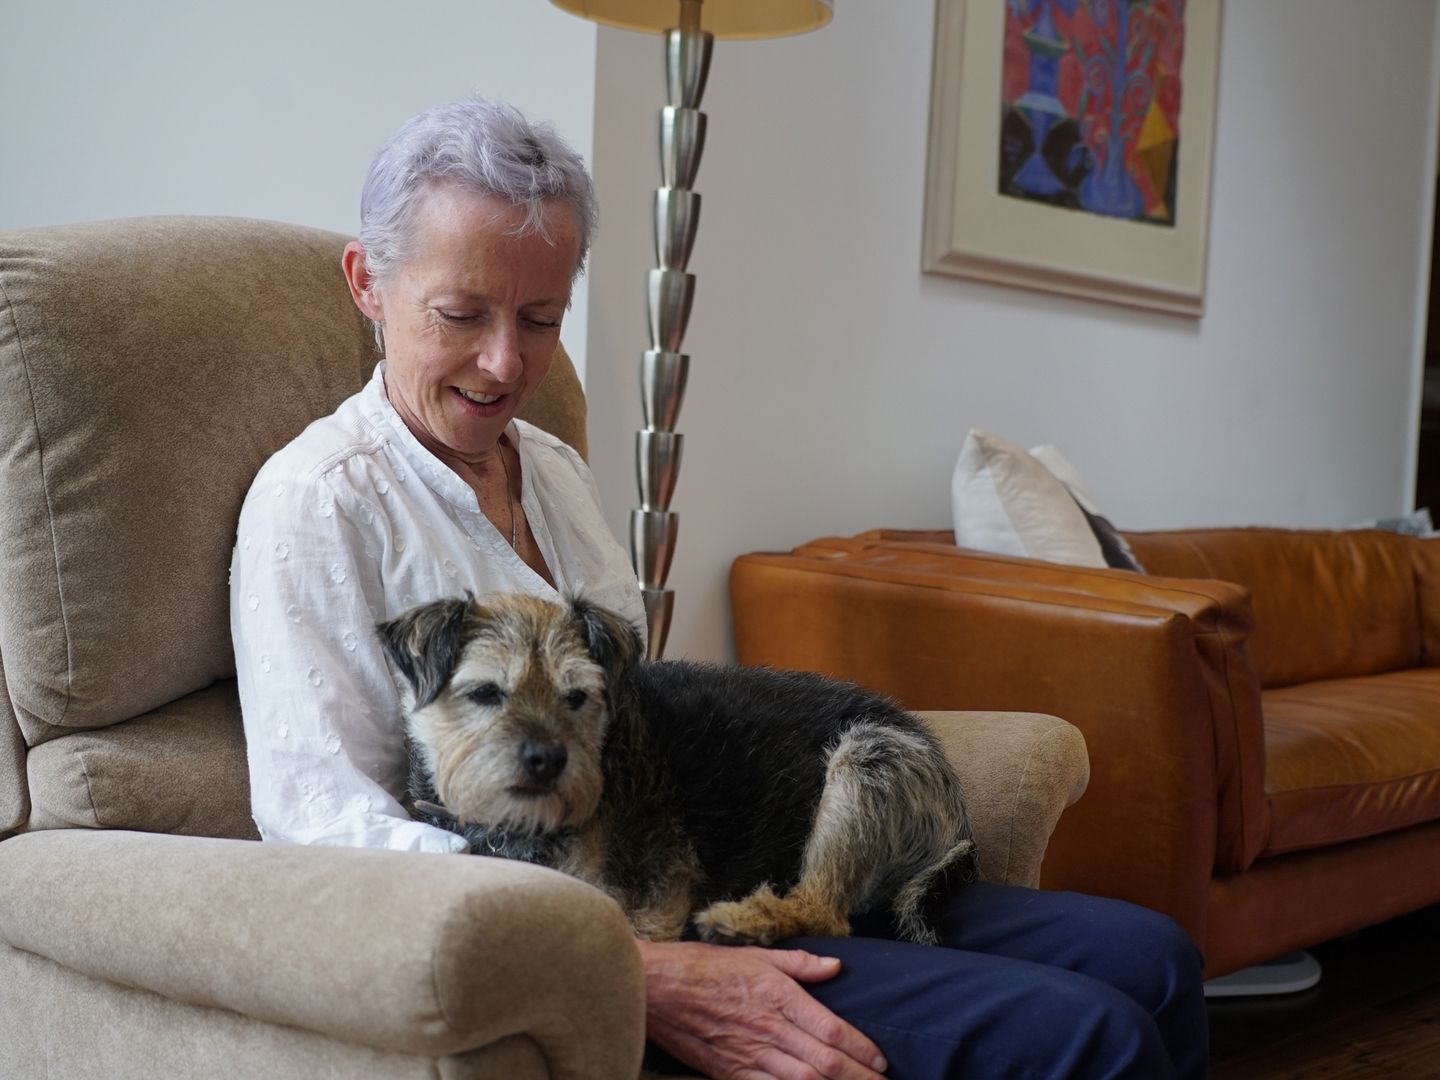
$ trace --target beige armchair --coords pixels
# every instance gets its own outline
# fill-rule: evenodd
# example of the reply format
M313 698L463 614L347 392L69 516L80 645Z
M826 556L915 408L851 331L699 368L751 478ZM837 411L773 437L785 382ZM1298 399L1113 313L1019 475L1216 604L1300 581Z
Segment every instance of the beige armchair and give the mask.
M362 385L377 359L368 328L350 303L338 266L345 237L298 227L231 219L155 218L0 234L0 1076L145 1076L627 1078L637 1074L643 1046L643 977L622 913L602 894L549 870L485 858L257 844L229 639L227 571L240 503L256 470L269 454ZM1088 767L1077 730L1048 716L950 713L934 718L967 783L987 877L1034 884L1054 820L1084 787ZM528 417L585 451L585 404L572 367L561 357Z

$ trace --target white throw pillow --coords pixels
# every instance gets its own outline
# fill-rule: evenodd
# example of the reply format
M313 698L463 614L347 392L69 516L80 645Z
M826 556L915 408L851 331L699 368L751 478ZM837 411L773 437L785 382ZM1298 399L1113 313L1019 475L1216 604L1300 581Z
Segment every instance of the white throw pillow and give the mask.
M1065 485L1042 462L1019 447L986 432L972 428L964 443L952 478L952 498L957 545L983 551L1088 567L1107 567L1104 554L1084 510Z
M1125 539L1105 515L1082 481L1077 469L1054 445L1046 444L1031 448L1030 454L1050 471L1065 487L1081 508L1099 545L1106 565L1115 568L1143 572L1143 568Z

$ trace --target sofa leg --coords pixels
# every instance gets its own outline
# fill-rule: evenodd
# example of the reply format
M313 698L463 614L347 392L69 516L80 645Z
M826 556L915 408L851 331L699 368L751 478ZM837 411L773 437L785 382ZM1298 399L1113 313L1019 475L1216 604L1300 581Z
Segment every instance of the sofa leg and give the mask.
M1205 998L1278 995L1295 993L1313 988L1321 980L1321 966L1313 955L1305 951L1296 951L1271 959L1260 964L1208 980L1204 984Z

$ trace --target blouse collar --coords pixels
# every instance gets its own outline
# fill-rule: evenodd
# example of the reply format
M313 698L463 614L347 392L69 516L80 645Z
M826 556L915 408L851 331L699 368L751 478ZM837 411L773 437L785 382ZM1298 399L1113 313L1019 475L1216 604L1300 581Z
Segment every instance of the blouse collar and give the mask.
M478 498L470 485L417 439L389 400L384 385L385 360L380 360L363 392L367 414L372 423L389 429L397 450L410 467L433 492L461 509L476 513L480 512ZM520 450L519 428L513 419L505 430L519 454Z

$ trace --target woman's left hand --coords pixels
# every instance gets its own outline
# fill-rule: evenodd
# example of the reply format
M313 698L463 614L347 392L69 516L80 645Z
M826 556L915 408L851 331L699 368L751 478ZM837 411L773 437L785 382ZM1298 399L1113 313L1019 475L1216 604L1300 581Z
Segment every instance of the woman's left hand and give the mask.
M639 943L646 973L647 1035L667 1052L716 1080L879 1080L886 1065L880 1050L871 1040L806 993L800 983L825 981L839 973L840 961L799 950L724 947L699 943Z

